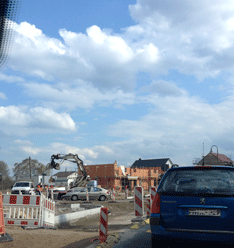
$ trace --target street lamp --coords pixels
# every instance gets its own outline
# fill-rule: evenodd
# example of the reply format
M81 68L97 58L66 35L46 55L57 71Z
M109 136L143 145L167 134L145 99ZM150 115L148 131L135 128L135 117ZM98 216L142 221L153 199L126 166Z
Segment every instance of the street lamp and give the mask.
M214 145L217 149L217 166L218 164L218 147L215 145L214 144L211 148L210 153L212 153L212 147L214 147Z

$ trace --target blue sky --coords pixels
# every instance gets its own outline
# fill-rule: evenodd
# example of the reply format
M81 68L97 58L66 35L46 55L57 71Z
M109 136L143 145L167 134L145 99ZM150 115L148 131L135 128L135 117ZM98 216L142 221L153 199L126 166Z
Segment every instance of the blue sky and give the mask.
M194 157L201 157L204 145L206 154L212 145L218 146L219 152L233 157L234 123L233 102L234 18L234 3L229 0L218 1L202 0L195 1L131 0L105 0L101 1L59 0L22 0L18 18L14 26L15 34L9 59L0 72L0 132L1 142L0 157L10 168L30 156L45 164L49 163L51 154L77 153L86 164L113 163L116 159L120 165L130 166L136 159L170 158L174 164L191 165Z

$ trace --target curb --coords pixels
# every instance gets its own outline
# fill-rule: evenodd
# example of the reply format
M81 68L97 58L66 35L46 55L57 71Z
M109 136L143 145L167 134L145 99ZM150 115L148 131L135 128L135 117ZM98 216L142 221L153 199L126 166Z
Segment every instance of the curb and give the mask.
M105 243L98 244L96 247L97 248L109 248L111 247L119 241L120 237L118 233L114 233L110 235L107 237L107 238Z
M134 229L136 230L141 228L141 227L146 225L149 224L149 219L148 219L138 222L129 228Z

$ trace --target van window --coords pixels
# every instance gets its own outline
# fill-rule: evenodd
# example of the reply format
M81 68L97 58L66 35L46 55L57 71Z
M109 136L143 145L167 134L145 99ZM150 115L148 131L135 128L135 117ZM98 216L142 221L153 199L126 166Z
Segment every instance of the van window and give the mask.
M164 193L189 194L209 194L234 195L234 170L211 169L207 170L197 170L193 168L186 170L178 170L170 171L166 174L165 178L159 187L158 192Z

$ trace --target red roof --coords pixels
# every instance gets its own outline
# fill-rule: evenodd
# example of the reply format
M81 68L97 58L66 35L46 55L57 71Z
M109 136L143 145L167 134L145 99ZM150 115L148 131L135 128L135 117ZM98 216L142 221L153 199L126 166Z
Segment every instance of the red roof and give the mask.
M223 154L218 154L218 159L223 162L232 163L232 160L225 155ZM213 155L216 157L217 157L217 153L210 153Z

